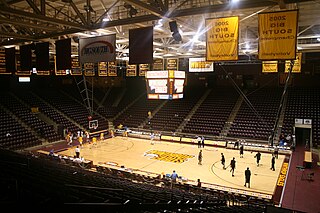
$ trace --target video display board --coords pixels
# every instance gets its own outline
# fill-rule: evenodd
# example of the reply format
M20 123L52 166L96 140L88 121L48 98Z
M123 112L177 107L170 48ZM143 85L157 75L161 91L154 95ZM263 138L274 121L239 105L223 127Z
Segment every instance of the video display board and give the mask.
M183 71L167 70L163 70L161 71L147 71L145 74L147 89L148 99L170 99L168 100L184 98L183 97L183 93L185 77L185 72Z

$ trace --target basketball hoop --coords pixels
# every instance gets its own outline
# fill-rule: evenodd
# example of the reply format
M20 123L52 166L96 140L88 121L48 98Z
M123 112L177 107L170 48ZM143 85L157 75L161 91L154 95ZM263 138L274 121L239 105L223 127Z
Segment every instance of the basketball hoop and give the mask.
M95 131L98 127L98 120L90 120L89 123L89 129L94 129Z

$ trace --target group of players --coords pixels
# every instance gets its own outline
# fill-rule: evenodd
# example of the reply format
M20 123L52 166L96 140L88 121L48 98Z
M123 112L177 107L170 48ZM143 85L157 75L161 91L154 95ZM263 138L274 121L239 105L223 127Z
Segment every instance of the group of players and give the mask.
M96 145L97 141L97 139L96 137L92 137L92 140L90 140L90 133L86 131L86 132L81 131L77 131L77 135L75 137L73 133L69 131L66 135L65 138L66 141L69 146L72 146L73 140L74 139L78 140L80 146L82 147L83 145L83 143L91 143L95 145ZM104 140L104 134L102 131L100 134L100 140Z
M223 169L225 170L229 167L230 167L230 171L232 175L233 178L236 166L236 162L235 157L232 158L229 165L226 168L226 161L225 157L223 153L221 153L221 161L220 159ZM249 167L248 166L244 173L245 175L245 183L244 185L246 188L247 184L250 189L250 184L251 172ZM273 171L275 171L275 159L278 158L278 151L276 148L275 151L272 155L271 162L271 168L269 168ZM243 158L244 151L244 147L242 144L239 148L239 142L236 142L234 146L234 149L239 149L240 153L240 158ZM258 167L260 166L261 154L259 150L254 157L256 160L257 165ZM203 156L202 154L202 150L200 150L198 156L198 164L201 165L202 165L202 160ZM201 145L204 144L203 139L204 138L198 137L198 148L205 147Z
M97 139L96 137L92 137L92 141L90 141L90 136L89 132L78 131L76 138L70 131L66 136L66 140L69 146L71 146L74 138L78 140L80 146L82 146L84 142L85 143L91 143L95 145L96 145ZM226 161L225 157L223 153L221 153L221 160L220 160L223 167L223 169L227 169L229 167L230 167L230 171L232 175L233 178L236 166L236 162L235 157L232 158L229 165L226 167ZM250 182L251 172L248 166L245 172L245 182L244 186L248 186L250 189ZM244 151L244 147L242 144L239 148L239 142L234 143L234 149L239 149L240 153L240 158L243 158ZM275 171L275 158L278 158L278 153L277 151L272 155L271 164L271 170ZM204 148L204 137L197 136L196 140L198 144L198 148ZM257 166L261 165L259 164L261 159L261 153L258 151L254 157L256 158ZM203 160L202 150L200 150L198 156L198 164L202 166L202 158ZM152 132L150 135L151 144L153 145L154 143L155 134ZM100 133L100 140L104 140L104 133ZM110 133L110 137L114 137L114 133L111 129Z

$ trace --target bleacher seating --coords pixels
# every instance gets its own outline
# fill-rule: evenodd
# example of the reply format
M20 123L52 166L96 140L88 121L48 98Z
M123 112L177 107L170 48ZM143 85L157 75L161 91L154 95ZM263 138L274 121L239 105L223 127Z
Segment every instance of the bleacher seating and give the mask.
M144 94L143 84L136 89L132 87L124 88L113 87L109 89L103 107L99 108L100 114L94 114L92 119L98 119L99 127L96 131L108 128L107 119L112 120L117 113L122 112L114 121L114 126L121 124L130 127L139 127L143 124L142 128L162 131L175 132L182 123L186 122L182 129L182 133L215 136L219 136L239 96L232 88L214 88L198 107L190 119L186 120L186 116L192 111L206 90L205 88L185 88L184 98L180 100L168 100L153 116L150 122L151 126L147 123L148 111L153 112L164 100L148 100ZM88 111L83 102L77 88L73 86L73 89L65 88L63 92L50 89L36 90L32 92L28 90L22 91L17 90L10 93L3 93L1 105L10 111L40 136L50 142L62 139L56 132L56 125L61 125L74 133L80 129L75 122L88 131ZM247 96L257 113L253 112L244 99L229 130L227 137L267 140L273 128L277 113L283 88L259 88L255 91L248 91ZM312 137L313 143L320 143L319 98L320 91L316 88L289 88L282 129L284 135L293 133L294 118L312 118ZM38 107L40 111L51 120L50 125L30 112L30 107ZM97 92L98 99L103 98L105 90ZM116 107L112 107L115 100L119 101Z
M72 98L74 97L72 96L68 96L61 92L57 91L37 91L37 95L39 96L51 105L80 125L84 128L84 129L89 130L89 124L88 120L89 112L87 108L83 105L82 106L82 102L78 102ZM103 117L99 116L101 115L94 114L92 118L92 120L98 120L98 128L95 130L107 129L107 120Z
M319 120L320 114L320 88L289 88L288 93L286 106L284 120L282 128L282 132L284 135L293 134L293 129L295 118L304 119L312 119L312 137L313 143L320 144L320 118Z
M98 108L98 110L97 110L99 113L107 118L112 118L118 114L120 112L126 107L140 95L142 94L142 91L133 89L128 89L113 87L110 91L106 99L103 104L103 107ZM122 99L118 102L120 103L116 106L113 106L115 99L116 101L118 98ZM121 96L122 92L124 93L122 97Z
M0 147L14 150L23 149L28 147L35 146L41 144L41 142L35 135L31 134L29 130L24 127L15 119L8 113L2 109L0 107Z
M176 100L169 101L152 117L151 122L152 129L162 131L168 131L175 132L176 130L182 122L202 96L204 92L204 88L195 88L191 89L185 88L184 94L184 98ZM149 128L148 124L143 127L145 128Z
M69 131L74 132L78 131L80 129L76 125L61 114L55 109L50 106L50 105L39 98L31 92L18 92L20 93L16 94L20 99L27 103L28 103L29 106L36 107L38 108L39 112L41 112L44 114L58 125L62 125L63 127L68 128Z
M105 210L127 212L157 212L161 211L170 212L182 211L195 212L263 212L263 210L270 202L250 197L203 188L182 184L174 184L173 188L164 185L158 186L147 181L142 182L138 182L131 178L120 176L119 173L111 174L103 171L95 172L84 169L76 165L70 165L53 159L48 156L29 154L20 154L0 149L0 167L1 171L0 176L1 181L0 186L3 188L1 200L3 204L22 204L25 208L37 206L41 207L54 204L53 208L60 207L64 204L72 204L73 207L86 208L94 208L96 204Z
M31 107L28 107L22 103L15 97L9 93L2 93L2 100L1 104L4 106L19 118L22 122L26 123L29 127L39 135L39 137L45 138L47 141L52 142L61 139L61 135L60 137L56 131L55 131L53 126L48 124L42 120L37 117L36 115L31 112Z
M197 134L214 135L218 136L225 124L239 96L237 92L233 89L225 88L214 88L207 97L202 103L197 110L190 119L184 128L182 132Z
M145 95L143 95L130 107L126 110L114 121L114 125L117 126L121 124L124 126L130 127L134 127L136 128L148 118L148 112L151 111L151 112L164 101L162 100L148 100Z
M281 96L283 89L281 88L262 88L255 91L250 92L246 95L255 110L258 114L255 113L244 100L237 114L229 131L228 136L234 137L247 138L252 138L256 139L267 140L271 133L274 124L276 119L278 109L280 102Z

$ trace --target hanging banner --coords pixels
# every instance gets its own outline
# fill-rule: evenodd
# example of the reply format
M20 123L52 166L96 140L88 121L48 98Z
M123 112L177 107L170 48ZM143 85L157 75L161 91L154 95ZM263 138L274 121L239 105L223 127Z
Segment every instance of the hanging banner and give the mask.
M108 76L117 76L117 62L115 61L111 61L113 62L108 62Z
M98 65L98 76L108 76L108 71L107 73L108 69L107 62L99 62Z
M50 71L48 70L46 71L36 70L31 71L34 73L35 71L36 75L42 76L47 75L45 76L50 75ZM35 69L34 67L33 69Z
M207 40L206 41L206 61L219 61L238 60L238 46L239 24L239 17L235 16L236 17L230 17L211 19L206 19L206 27L207 31L206 36Z
M274 73L278 72L278 61L263 61L262 64L262 73Z
M213 62L206 61L205 58L189 58L189 72L212 72L214 71L214 67Z
M77 56L71 56L71 70L70 74L73 75L82 75L82 71L81 66L79 62L79 57Z
M70 73L66 70L55 70L55 75L66 75Z
M259 51L258 56L260 60L292 60L296 58L297 30L298 14L298 10L293 10L289 11L284 11L269 13L261 13L258 15L259 31Z
M93 76L95 75L94 68L94 63L85 63L84 66L84 75L87 76Z
M155 59L153 62L153 70L157 71L158 70L164 70L164 60L162 59Z
M295 58L294 63L292 69L292 71L290 72L295 73L301 73L301 69L302 57L302 53L300 52L298 53L296 53L296 60ZM285 62L285 72L289 72L290 68L290 65L291 61L287 60Z
M139 64L139 76L145 76L146 71L149 71L150 69L150 64Z
M10 74L12 73L7 73L6 70L6 66L5 53L5 49L3 48L1 49L0 50L0 74Z
M178 58L169 58L168 60L167 58L166 69L169 70L178 70L178 62L179 64Z
M114 33L113 35L99 36L98 37L84 38L79 40L79 55L81 64L88 63L97 63L101 61L107 61L107 62L116 60L116 36Z
M55 75L65 75L69 74L69 71L65 70L59 70L57 69L56 56L54 56L54 61L55 71Z
M137 65L135 64L127 64L126 75L126 76L131 77L136 76L137 74Z

